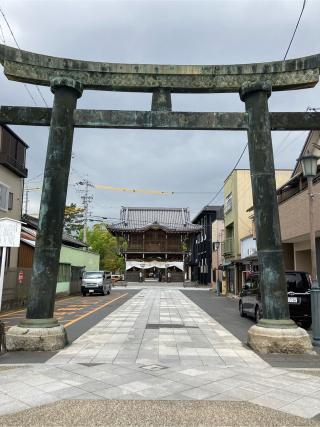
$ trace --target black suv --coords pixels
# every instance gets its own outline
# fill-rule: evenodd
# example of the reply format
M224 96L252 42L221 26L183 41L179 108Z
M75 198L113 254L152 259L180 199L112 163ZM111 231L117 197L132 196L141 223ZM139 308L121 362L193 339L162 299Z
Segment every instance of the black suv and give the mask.
M310 327L312 322L311 317L311 305L310 298L311 278L309 274L305 272L295 271L286 271L285 273L287 284L290 318L296 322L298 322L306 329ZM256 322L263 316L261 298L259 285L260 279L259 273L255 273L250 275L242 289L240 296L239 307L239 312L242 317L247 315L254 318Z

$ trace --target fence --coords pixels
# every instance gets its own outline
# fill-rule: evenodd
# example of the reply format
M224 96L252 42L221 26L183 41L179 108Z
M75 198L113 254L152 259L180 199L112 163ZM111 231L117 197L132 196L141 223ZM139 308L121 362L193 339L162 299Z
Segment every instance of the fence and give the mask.
M31 279L32 268L10 268L5 271L4 278L4 286L1 310L4 311L26 306L28 289ZM59 269L57 288L57 294L63 295L76 294L80 294L81 286L81 281L80 277L84 268L72 266L69 264L60 264Z
M31 268L10 268L5 271L4 278L4 285L2 303L1 310L7 310L25 306L27 299L27 292L29 284L31 280Z

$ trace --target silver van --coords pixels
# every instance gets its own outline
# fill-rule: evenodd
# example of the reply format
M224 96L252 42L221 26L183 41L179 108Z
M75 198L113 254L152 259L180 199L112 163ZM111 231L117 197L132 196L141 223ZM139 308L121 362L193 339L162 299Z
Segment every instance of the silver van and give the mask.
M112 286L111 273L103 271L85 271L82 276L81 291L83 296L86 296L88 294L94 294L98 293L103 295L110 294Z

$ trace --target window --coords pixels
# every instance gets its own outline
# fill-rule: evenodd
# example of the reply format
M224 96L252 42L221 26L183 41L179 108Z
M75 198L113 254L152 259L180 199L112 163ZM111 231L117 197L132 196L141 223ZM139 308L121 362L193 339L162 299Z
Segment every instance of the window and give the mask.
M224 208L224 212L225 214L232 210L232 193L230 193L226 196Z
M308 281L308 277L307 275L296 272L292 273L286 273L285 276L286 276L287 288L288 292L304 293L309 291L310 289L310 282Z
M8 203L8 210L12 210L13 208L13 193L9 192Z
M88 279L101 279L103 276L103 272L99 271L95 272L86 272L83 274L83 278ZM65 265L69 265L67 264L60 264L60 266Z
M0 210L5 211L9 210L8 209L9 191L9 187L2 183L0 183Z

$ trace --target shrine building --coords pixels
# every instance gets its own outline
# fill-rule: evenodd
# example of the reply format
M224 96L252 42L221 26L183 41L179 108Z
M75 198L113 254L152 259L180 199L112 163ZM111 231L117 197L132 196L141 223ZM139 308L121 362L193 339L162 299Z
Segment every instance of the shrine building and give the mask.
M201 226L193 224L190 219L190 213L188 208L159 208L149 207L145 208L127 207L122 207L120 214L121 223L109 225L108 228L111 233L116 236L121 236L125 238L127 242L127 247L123 252L125 259L126 270L125 279L130 282L154 281L165 282L183 282L185 279L185 261L186 257L189 252L190 236L195 233L199 233Z

